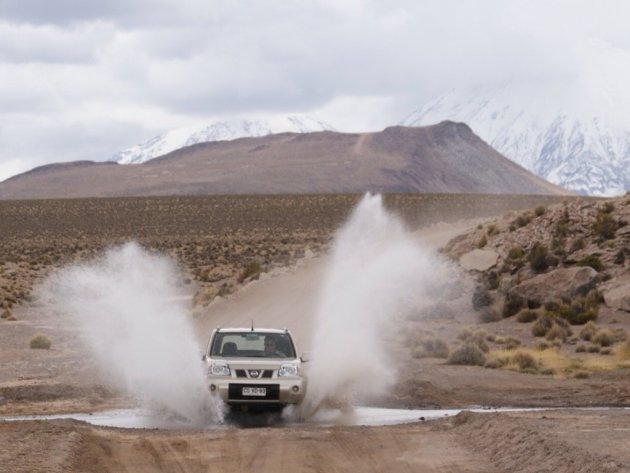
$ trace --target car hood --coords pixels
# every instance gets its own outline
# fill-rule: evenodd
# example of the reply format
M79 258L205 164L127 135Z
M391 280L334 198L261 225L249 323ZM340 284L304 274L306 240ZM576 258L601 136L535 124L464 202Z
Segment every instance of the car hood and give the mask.
M271 359L267 358L253 359L229 358L216 358L209 360L220 360L226 362L231 369L261 369L276 370L282 365L289 363L300 363L299 359L290 358L278 359Z

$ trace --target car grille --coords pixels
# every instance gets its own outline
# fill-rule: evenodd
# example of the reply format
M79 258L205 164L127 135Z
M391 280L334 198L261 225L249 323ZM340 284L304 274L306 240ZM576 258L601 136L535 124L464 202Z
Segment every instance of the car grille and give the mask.
M234 384L230 383L228 390L228 400L259 400L270 401L279 400L280 389L278 384L259 384L255 385L247 384ZM255 387L266 388L266 396L243 396L242 391L244 387Z
M235 370L237 378L273 378L273 370L250 370L239 369Z

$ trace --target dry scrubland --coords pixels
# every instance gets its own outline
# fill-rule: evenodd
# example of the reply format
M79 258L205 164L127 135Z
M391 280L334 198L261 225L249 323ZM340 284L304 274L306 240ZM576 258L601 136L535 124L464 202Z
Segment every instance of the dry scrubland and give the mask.
M217 294L224 295L234 291L243 281L271 268L290 264L309 251L318 253L329 245L334 231L340 226L359 199L360 195L298 196L217 196L44 200L22 201L0 201L0 304L5 310L29 298L34 284L55 267L93 257L107 247L132 240L161 253L170 254L180 262L189 280L201 283L197 302L207 303ZM512 209L522 209L559 201L559 197L529 196L406 195L387 195L385 201L387 206L403 216L410 226L416 226L477 216L488 216Z

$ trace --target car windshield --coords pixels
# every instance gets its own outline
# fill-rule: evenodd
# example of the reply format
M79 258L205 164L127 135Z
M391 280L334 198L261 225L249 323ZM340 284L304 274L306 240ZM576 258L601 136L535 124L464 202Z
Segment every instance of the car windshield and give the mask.
M249 331L245 332L216 332L211 347L210 356L235 357L258 357L281 358L295 358L295 350L289 333L272 333Z

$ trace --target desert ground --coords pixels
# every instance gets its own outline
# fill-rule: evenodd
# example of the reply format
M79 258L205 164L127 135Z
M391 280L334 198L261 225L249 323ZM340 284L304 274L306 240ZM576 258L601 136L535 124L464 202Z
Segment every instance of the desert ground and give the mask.
M272 422L249 428L229 422L214 426L165 429L101 427L69 419L0 421L0 471L15 472L279 471L504 472L630 472L630 371L624 357L623 335L630 327L628 312L600 303L596 330L618 337L604 347L580 337L583 324L570 327L571 334L557 338L532 336L531 324L516 322L516 314L492 319L480 314L498 304L499 290L489 289L492 302L480 310L470 302L489 272L477 250L501 252L507 238L526 238L525 230L541 228L544 217L510 231L511 222L543 205L548 219L568 206L583 214L601 202L567 197L395 195L385 197L385 206L405 220L408 234L420 248L454 266L461 280L421 311L392 317L386 340L399 340L389 353L398 365L396 381L388 391L359 399L362 405L393 408L541 407L540 411L488 413L463 412L453 417L395 425L375 426ZM312 349L318 300L330 260L334 236L362 196L193 197L22 201L0 201L0 301L4 310L0 325L0 417L98 411L136 406L140 401L104 377L72 317L51 307L37 290L52 273L71 265L91 261L106 249L132 239L154 254L166 255L178 263L182 275L176 286L187 307L196 342L203 347L210 329L217 326L248 326L252 320L261 325L290 327L302 352ZM598 253L608 266L601 283L602 290L625 274L627 263L609 263L606 254L619 255L612 243L626 244L621 224L619 238L606 240ZM437 353L444 343L451 354L472 344L483 352L485 363L455 363L450 355ZM28 343L39 333L51 342L49 349L32 349ZM526 267L504 273L503 278L524 278ZM464 264L482 269L464 269L460 263L464 253L472 257ZM546 353L545 358L532 363L528 353ZM523 363L506 362L518 352ZM620 212L626 201L619 199L613 212Z

